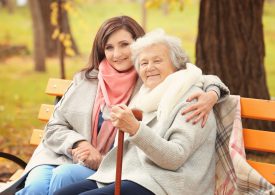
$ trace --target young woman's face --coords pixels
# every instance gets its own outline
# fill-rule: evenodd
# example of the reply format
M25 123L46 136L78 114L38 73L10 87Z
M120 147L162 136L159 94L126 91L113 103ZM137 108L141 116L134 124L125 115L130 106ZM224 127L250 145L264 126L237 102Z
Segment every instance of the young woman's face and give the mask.
M120 29L111 34L107 41L104 49L106 58L108 61L112 66L114 68L118 71L125 71L131 68L133 65L131 61L131 57L130 44L134 41L131 34L126 30L124 29Z
M139 69L140 76L145 86L151 89L152 89L165 80L166 77L176 71L176 69L172 62L170 57L168 48L163 44L157 44L145 48L143 49L138 58L140 66Z

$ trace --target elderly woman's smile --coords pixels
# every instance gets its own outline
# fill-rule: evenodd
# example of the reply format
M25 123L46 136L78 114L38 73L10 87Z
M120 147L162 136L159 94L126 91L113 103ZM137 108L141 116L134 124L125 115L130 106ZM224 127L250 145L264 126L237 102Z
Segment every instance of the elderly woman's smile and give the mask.
M140 76L144 83L146 87L151 88L151 89L155 87L164 80L169 75L176 71L176 69L171 60L169 51L166 45L161 43L157 44L154 44L147 47L140 53L138 58L140 66L140 71L139 69Z

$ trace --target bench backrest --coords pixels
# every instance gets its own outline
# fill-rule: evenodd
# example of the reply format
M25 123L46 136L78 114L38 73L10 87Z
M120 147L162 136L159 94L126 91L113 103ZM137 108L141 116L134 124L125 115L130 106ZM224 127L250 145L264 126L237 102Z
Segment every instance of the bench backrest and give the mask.
M275 121L275 101L257 99L247 98L241 98L241 112L242 118L254 119L261 120L271 121ZM243 131L244 140L245 148L251 150L258 151L275 153L275 132L266 131L260 130L248 129L244 128ZM248 163L255 169L265 178L271 183L275 185L275 166L274 164L259 162L248 160Z
M45 93L52 96L59 97L63 96L63 95L66 91L70 85L72 81L71 80L67 80L61 79L50 78L48 81L46 88ZM45 122L48 122L53 112L54 108L54 102L53 100L53 104L42 104L40 107L38 115L38 119ZM43 135L43 130L41 129L34 129L30 140L30 144L34 145L38 145L40 142Z
M249 98L241 98L241 112L242 118L246 118L262 120L275 121L275 101L262 100ZM243 129L244 137L244 143L246 149L259 151L270 152L275 153L275 132L271 132L259 130L247 129ZM48 82L45 93L52 96L60 97L65 93L72 81L71 80L55 79L51 78ZM267 163L258 162L250 160L247 162L271 183L275 185L275 165ZM50 118L52 114L54 109L54 105L42 104L39 111L38 118L39 120L47 122ZM34 129L33 132L30 143L37 146L40 142L43 135L43 130L39 129Z

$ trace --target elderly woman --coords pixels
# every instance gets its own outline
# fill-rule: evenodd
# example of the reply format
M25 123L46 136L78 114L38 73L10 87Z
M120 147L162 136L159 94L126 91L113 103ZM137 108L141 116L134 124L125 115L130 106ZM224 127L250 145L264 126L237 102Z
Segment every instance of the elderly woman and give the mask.
M144 84L137 95L128 107L125 105L117 105L112 108L110 119L113 125L123 131L130 135L125 139L124 146L121 194L155 194L159 195L166 194L174 195L181 194L214 194L215 150L216 122L212 110L203 129L200 124L187 123L181 114L184 109L195 102L187 102L186 100L190 94L201 91L202 74L200 69L190 63L187 63L187 56L181 48L180 42L177 38L166 35L162 30L156 30L139 39L131 46L134 63ZM114 188L116 152L117 148L115 146L104 158L97 172L85 181L71 185L56 192L55 194L114 194ZM138 121L133 114L130 107L141 109L143 112L143 117L142 121Z

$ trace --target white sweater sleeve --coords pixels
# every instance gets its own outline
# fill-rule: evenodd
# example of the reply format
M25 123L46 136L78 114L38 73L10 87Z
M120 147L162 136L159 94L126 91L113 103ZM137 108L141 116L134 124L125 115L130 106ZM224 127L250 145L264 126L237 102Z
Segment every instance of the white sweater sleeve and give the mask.
M203 75L203 79L204 81L203 86L203 90L207 92L208 91L212 90L216 92L219 98L218 101L218 103L224 101L228 96L229 98L230 93L229 89L220 79L220 78L214 75Z
M53 114L45 128L45 133L43 139L43 143L45 146L53 151L58 154L64 154L69 157L71 158L71 156L68 152L68 148L72 148L73 144L81 140L85 140L85 138L79 133L73 129L73 128L66 118L66 108L63 104L65 100L66 101L70 98L71 94L73 94L78 83L79 75L78 76L74 78L73 82L68 89L61 99L56 105Z
M151 128L141 123L140 127L137 133L129 139L131 141L139 147L148 157L152 161L159 166L165 169L172 170L176 170L183 165L190 155L204 142L212 130L216 131L216 123L213 112L211 111L207 122L204 128L201 128L201 123L194 125L190 122L189 123L185 122L186 120L186 116L182 116L181 114L184 108L182 107L177 113L173 122L170 126L165 132L163 137L156 133L158 130L154 128Z

